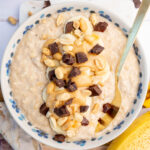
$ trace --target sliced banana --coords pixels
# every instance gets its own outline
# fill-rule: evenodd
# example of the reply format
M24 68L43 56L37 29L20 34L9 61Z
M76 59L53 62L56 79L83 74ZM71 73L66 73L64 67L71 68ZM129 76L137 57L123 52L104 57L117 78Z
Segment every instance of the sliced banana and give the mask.
M61 134L66 135L66 133L58 127L57 122L56 124L56 119L54 117L50 116L49 121L51 128L57 133Z
M42 94L42 98L45 103L47 99L47 92L46 94L47 89L46 86L43 90Z
M85 33L86 34L91 35L93 30L93 27L90 21L88 21L90 20L83 16L76 16L74 17L73 17L67 21L64 27L64 33L65 31L66 25L69 21L70 22L74 21L72 22L82 19L80 18L84 19L87 24L87 28L88 27Z
M47 66L46 72L46 76L49 81L49 75L48 77L49 71L54 70L52 68L48 67Z

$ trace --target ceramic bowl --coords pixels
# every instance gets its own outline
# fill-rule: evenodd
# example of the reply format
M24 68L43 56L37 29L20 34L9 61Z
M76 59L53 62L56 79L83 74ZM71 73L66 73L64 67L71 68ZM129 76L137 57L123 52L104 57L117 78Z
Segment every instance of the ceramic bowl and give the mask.
M110 12L88 2L79 3L73 2L68 2L49 7L41 11L28 19L24 24L20 26L11 39L5 51L2 62L1 71L1 86L4 99L8 109L13 117L22 129L23 129L31 136L40 142L50 146L62 149L78 150L82 149L87 149L99 146L104 144L112 140L122 133L133 121L136 117L141 109L146 93L147 86L148 82L148 72L146 60L144 55L144 51L138 41L133 46L136 55L140 66L140 71L139 75L140 81L137 96L133 101L132 107L131 109L117 126L115 126L111 132L105 131L101 136L97 138L93 138L90 140L86 140L70 142L65 142L61 143L61 142L54 141L52 136L34 127L28 120L18 107L14 99L13 98L11 89L9 81L10 67L16 48L25 34L31 29L38 24L41 19L50 17L54 13L58 13L75 10L76 11L81 11L85 12L88 11L91 13L97 12L96 13L112 22L119 28L123 31L126 36L128 36L128 32L129 28L120 18L118 18Z

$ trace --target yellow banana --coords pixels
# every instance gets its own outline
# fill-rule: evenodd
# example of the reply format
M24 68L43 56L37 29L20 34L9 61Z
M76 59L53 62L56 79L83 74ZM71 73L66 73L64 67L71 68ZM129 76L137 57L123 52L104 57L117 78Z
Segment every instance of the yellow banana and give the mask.
M129 128L121 135L113 141L110 145L107 150L149 150L150 148L150 116L150 112L147 112L135 120Z

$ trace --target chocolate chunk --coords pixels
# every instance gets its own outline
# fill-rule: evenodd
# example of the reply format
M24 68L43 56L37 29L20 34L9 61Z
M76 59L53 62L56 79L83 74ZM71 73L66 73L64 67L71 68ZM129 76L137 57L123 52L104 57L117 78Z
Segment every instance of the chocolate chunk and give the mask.
M104 50L104 47L103 47L98 44L94 46L89 52L90 53L98 55L99 54Z
M54 108L54 113L60 117L65 117L70 115L70 112L68 110L66 105L63 105L63 106L56 108L58 107Z
M78 67L73 67L69 75L68 74L68 78L70 78L74 77L78 75L80 75L81 72Z
M133 0L135 8L139 8L141 4L141 1L139 0Z
M76 86L75 82L73 82L70 80L69 80L66 86L66 88L69 92L73 92L77 90L77 86Z
M84 116L83 119L81 123L82 126L86 126L90 123L89 122Z
M45 7L51 6L50 0L46 0L48 1L44 1L44 7L42 8L47 8Z
M101 94L102 92L100 88L99 89L98 85L94 85L96 84L93 85L88 88L92 93L91 97L92 96L97 96Z
M64 142L65 140L65 136L62 134L56 134L53 139L56 141L60 142Z
M59 88L64 87L65 87L66 83L66 81L62 79L53 78L53 80L57 87L58 85Z
M46 115L49 110L49 109L46 105L46 103L43 103L40 107L40 113L44 115Z
M90 106L84 105L86 106L80 106L80 112L83 113L87 111L89 107Z
M77 52L79 53L76 53L76 59L77 63L83 63L87 61L88 59L85 53L81 52Z
M50 50L52 55L53 55L58 52L59 52L58 44L55 42L56 43L49 44L48 47Z
M67 100L64 105L68 105L72 104L73 98L72 98L68 100Z
M51 70L50 72L49 70L48 76L50 81L54 81L53 80L55 77L56 79L55 70Z
M74 31L73 23L74 22L68 22L66 25L65 29L65 33L70 33L73 29Z
M64 54L62 58L62 61L68 65L73 65L75 62L75 57L71 56L73 55L68 54Z
M107 103L103 105L103 112L108 114L113 118L114 118L119 110L119 108L109 103Z
M108 25L106 22L101 22L97 23L94 27L94 31L104 32L106 29Z
M103 121L100 117L98 121L98 122L103 125L105 124L104 119Z

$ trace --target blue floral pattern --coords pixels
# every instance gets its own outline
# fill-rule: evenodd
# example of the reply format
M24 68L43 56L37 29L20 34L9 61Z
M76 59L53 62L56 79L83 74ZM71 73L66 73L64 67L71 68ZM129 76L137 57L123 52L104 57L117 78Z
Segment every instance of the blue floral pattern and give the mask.
M48 133L46 133L34 127L25 117L21 112L18 107L15 101L13 100L12 91L9 91L10 95L9 93L10 98L9 101L11 103L11 107L12 107L15 113L17 113L17 114L19 121L23 121L27 123L25 124L31 128L32 128L32 132L36 133L39 137L47 139L49 137ZM10 54L10 58L7 60L6 67L6 74L8 77L8 82L9 80L9 76L10 70L11 60L14 55L14 53L16 46L20 43L21 39L22 38L18 39L17 39L15 43L13 43L12 48L12 50ZM51 14L49 13L47 14L41 14L38 19L38 20L35 21L34 24L29 24L31 25L26 26L23 32L23 36L37 24L39 24L41 18L47 17L51 17ZM90 10L88 7L84 7L83 10L81 9L76 9L73 7L64 7L60 9L55 12L60 13L67 11L70 11L74 9L78 12L80 11L88 11L91 13L95 13L95 11L94 10ZM134 114L135 110L133 108L131 111L127 113L126 118L122 121L115 127L113 128L114 132L116 130L122 129L121 128L125 121L130 115ZM142 89L142 83L140 83L138 88L137 97L133 102L133 105L136 105L138 101L141 97ZM113 22L110 16L106 14L105 13L103 10L99 10L97 13L101 16L105 18L111 22ZM138 48L134 43L133 47L136 55L138 59L139 64L140 64L141 56L139 53L139 49ZM119 28L121 28L125 35L126 36L128 36L128 32L126 28L120 26L118 23L114 22L115 25ZM75 144L83 147L86 143L85 139L80 141L78 141L72 142ZM92 138L91 141L93 142L97 140L99 141L103 139L103 136L102 136L98 138ZM105 135L106 136L110 135L112 131L110 132L106 132ZM142 79L142 72L140 72L139 75L140 79ZM69 144L71 142L64 142Z

